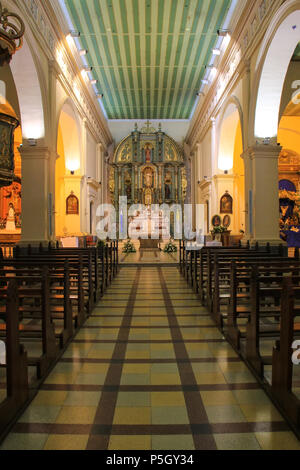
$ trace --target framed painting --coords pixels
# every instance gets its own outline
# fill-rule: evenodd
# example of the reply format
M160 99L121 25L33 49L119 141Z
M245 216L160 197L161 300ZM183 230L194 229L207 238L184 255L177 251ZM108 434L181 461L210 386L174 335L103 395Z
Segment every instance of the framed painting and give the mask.
M231 223L231 219L229 215L225 215L223 219L223 227L228 228L230 227Z
M215 215L214 217L213 215L212 222L212 226L215 227L220 227L222 223L221 219L219 215Z
M66 201L66 214L69 215L78 215L79 213L79 201L78 199L73 192L71 192Z
M231 196L227 191L222 197L220 201L220 213L223 214L232 214L233 212L233 200Z

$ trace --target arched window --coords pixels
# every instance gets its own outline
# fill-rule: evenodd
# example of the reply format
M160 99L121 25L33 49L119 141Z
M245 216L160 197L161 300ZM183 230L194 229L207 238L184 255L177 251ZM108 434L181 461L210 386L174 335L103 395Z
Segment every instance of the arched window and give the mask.
M70 195L68 197L66 201L66 214L69 215L78 215L79 213L79 201L78 199L72 191Z

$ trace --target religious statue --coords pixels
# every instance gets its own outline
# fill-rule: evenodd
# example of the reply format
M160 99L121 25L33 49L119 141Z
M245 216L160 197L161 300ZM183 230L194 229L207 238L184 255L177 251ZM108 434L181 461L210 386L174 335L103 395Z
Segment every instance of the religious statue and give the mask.
M152 150L149 143L147 143L144 149L145 153L145 162L147 163L151 163L152 157Z
M125 176L125 181L126 195L128 200L130 200L131 199L132 185L131 177L128 171L127 173L126 171Z
M15 219L15 212L14 207L12 203L10 203L9 206L8 217L7 215L6 230L9 231L14 231L16 230Z
M144 185L147 187L152 187L153 183L153 172L151 168L146 168L144 171Z
M165 198L166 200L170 200L171 198L171 193L172 181L171 174L169 173L167 173L165 179Z

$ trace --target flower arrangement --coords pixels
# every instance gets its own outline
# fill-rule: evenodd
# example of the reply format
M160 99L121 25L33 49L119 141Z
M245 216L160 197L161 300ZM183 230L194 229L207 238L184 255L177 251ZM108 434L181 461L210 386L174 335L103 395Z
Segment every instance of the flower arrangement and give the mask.
M228 229L222 226L217 226L216 228L215 226L211 232L213 234L221 234L225 232L227 232Z
M132 253L136 253L136 250L133 244L130 240L129 238L124 244L123 249L123 253L127 253L125 254Z
M173 242L171 239L168 244L165 246L164 251L166 253L176 253L177 251L177 247Z

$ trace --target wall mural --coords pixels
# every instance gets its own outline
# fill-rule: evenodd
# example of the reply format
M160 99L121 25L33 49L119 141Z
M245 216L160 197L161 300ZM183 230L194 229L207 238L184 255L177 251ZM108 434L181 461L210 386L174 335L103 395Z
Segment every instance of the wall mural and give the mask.
M119 144L116 150L110 172L109 186L112 201L117 208L120 196L127 196L128 204L144 204L148 206L152 204L171 204L175 203L184 204L187 192L187 181L185 163L183 151L172 138L168 136L161 130L161 125L157 131L147 121L146 126L139 130L135 125L135 130Z

